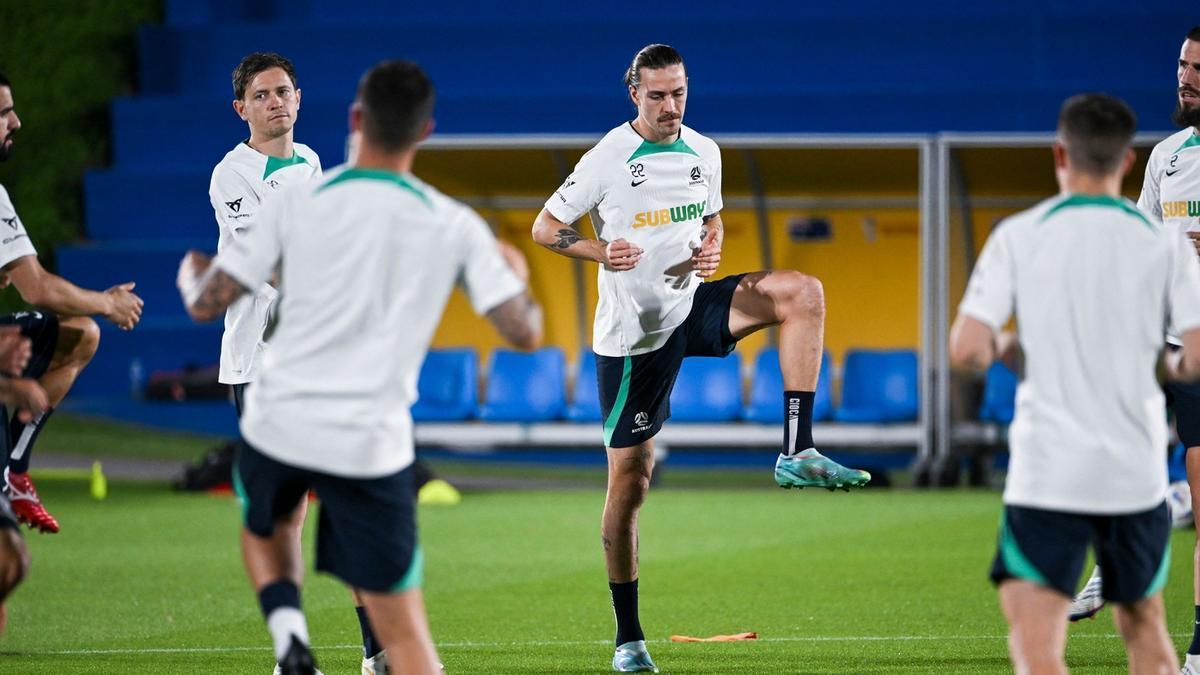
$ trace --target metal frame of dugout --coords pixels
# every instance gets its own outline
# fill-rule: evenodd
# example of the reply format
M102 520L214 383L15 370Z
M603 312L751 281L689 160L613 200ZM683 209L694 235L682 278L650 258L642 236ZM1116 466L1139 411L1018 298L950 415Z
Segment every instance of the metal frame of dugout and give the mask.
M821 423L814 425L814 440L823 447L915 447L917 467L936 467L934 430L937 421L935 388L936 326L939 281L929 271L939 269L936 229L936 138L926 135L713 135L726 159L726 206L754 210L763 248L764 268L771 265L768 213L771 208L917 208L919 215L919 281L917 285L919 315L919 419L914 423L888 424L849 424ZM913 196L845 195L838 197L773 195L767 190L755 151L818 150L857 152L888 149L914 151L916 165L909 168L917 194ZM590 424L553 422L528 424L464 423L418 423L414 439L420 445L479 450L494 446L537 447L589 446L598 444L597 428ZM423 157L434 157L441 151L467 151L473 153L520 150L548 153L561 181L572 170L565 153L590 148L600 137L587 135L544 135L462 136L434 135L421 146ZM668 423L656 438L660 456L671 446L722 448L778 446L782 436L778 425L737 422L720 424ZM476 207L539 208L546 197L487 196L482 190L480 195L456 195ZM732 158L744 170L747 193L731 194L728 169ZM579 335L590 335L591 316L587 316L586 304L580 300ZM576 261L576 279L584 273L582 261ZM577 292L582 295L582 284L576 284Z

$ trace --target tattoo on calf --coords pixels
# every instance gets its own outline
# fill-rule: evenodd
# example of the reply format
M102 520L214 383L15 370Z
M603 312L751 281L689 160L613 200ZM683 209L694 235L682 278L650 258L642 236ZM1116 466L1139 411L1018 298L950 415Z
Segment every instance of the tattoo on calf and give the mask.
M557 240L553 245L554 248L561 249L567 249L584 238L575 230L567 228L563 228L558 231L556 235Z

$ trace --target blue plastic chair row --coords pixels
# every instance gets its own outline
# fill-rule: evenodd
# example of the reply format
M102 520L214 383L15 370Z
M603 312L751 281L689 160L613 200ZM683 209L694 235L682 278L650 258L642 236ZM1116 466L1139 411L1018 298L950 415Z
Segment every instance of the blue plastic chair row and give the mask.
M454 421L474 419L490 422L537 422L550 421L599 422L601 415L595 369L595 355L588 349L581 350L578 373L568 402L566 387L566 358L561 348L547 348L530 353L498 349L491 358L483 401L477 401L478 357L472 349L437 350L429 352L419 378L420 399L412 411L416 421ZM770 347L757 354L749 400L743 401L740 355L736 352L725 358L695 358L684 360L670 400L672 420L680 422L727 422L741 419L761 423L783 422L784 416L782 395L783 387L778 350ZM823 359L814 404L813 421L835 421L851 423L890 423L916 420L918 408L917 357L911 350L878 351L852 350L847 353L844 366L842 406L833 407L827 353Z

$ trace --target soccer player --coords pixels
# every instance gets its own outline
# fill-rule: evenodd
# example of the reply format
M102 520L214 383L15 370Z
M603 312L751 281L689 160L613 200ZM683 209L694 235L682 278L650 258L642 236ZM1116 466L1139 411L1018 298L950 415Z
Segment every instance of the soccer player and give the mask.
M1120 197L1121 181L1133 162L1134 114L1120 99L1087 93L1067 100L1061 111L1053 154L1061 194L1004 221L994 230L977 261L950 336L950 356L953 366L984 370L996 356L1024 362L1016 415L1009 432L1011 453L998 549L991 571L1010 630L1009 650L1017 673L1066 673L1064 654L1070 600L1090 545L1105 574L1101 594L1117 607L1113 618L1128 648L1130 673L1171 672L1178 666L1166 628L1161 592L1169 564L1166 466L1161 455L1167 439L1163 395L1155 376L1164 326L1173 326L1182 336L1183 349L1168 356L1164 366L1169 380L1200 378L1200 266L1182 234ZM1019 338L1000 331L1015 312Z
M117 285L101 292L82 289L42 268L23 224L5 190L0 185L0 232L0 285L14 285L24 301L38 309L0 316L0 325L16 325L32 343L32 356L21 375L39 381L49 400L43 412L29 419L19 413L8 421L6 413L0 412L0 422L6 423L4 446L12 452L4 452L6 491L18 520L43 532L58 533L59 524L42 505L28 472L33 445L54 409L64 398L78 375L95 354L99 341L99 327L89 315L100 315L124 330L131 330L140 320L143 302L133 291L134 282ZM22 125L16 115L11 82L0 73L0 162L11 155L15 135Z
M372 626L396 672L437 673L438 662L427 624L420 587L423 563L414 521L412 406L420 366L453 286L461 282L477 311L487 316L507 340L520 348L534 349L541 341L541 312L514 271L522 261L513 249L502 250L481 217L410 175L417 143L432 130L433 86L412 62L390 61L378 64L363 76L349 119L357 150L351 163L317 181L294 185L265 204L254 229L212 260L192 251L181 264L178 282L190 314L198 320L213 320L240 296L257 288L280 268L280 316L258 380L247 392L234 479L244 506L243 555L272 637L281 673L312 673L314 668L298 591L302 575L299 540L278 526L288 521L310 487L321 500L316 568L335 575L362 594Z
M669 396L683 359L688 356L725 357L742 337L770 326L778 326L786 421L783 449L775 465L775 479L781 487L857 488L869 482L869 473L843 467L817 453L811 437L811 414L822 352L824 311L823 288L817 279L792 270L759 271L706 282L719 266L723 236L720 153L716 143L682 124L688 93L687 75L681 54L667 45L653 44L638 51L624 77L637 118L612 130L580 160L573 172L547 202L533 225L533 240L557 253L598 263L599 302L594 320L593 339L609 468L608 488L602 520L602 540L617 623L614 668L621 671L654 670L638 619L637 521L654 469L653 439L669 415ZM573 224L590 211L597 238L585 238Z

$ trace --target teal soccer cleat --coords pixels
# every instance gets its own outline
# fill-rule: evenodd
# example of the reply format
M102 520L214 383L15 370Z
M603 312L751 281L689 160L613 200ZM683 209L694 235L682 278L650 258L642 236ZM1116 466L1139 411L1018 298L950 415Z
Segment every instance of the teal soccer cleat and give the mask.
M775 480L780 487L787 488L823 487L829 490L840 489L847 491L852 487L863 487L870 481L871 475L866 471L847 468L823 456L812 447L790 458L782 454L778 457L775 469Z
M617 647L614 654L612 665L614 672L647 672L658 673L659 669L653 662L646 648L644 639L625 643Z

